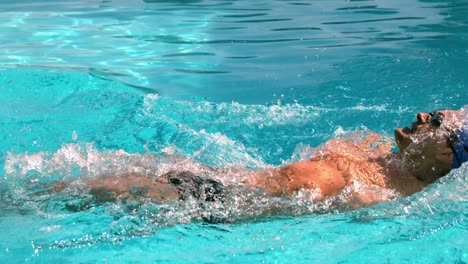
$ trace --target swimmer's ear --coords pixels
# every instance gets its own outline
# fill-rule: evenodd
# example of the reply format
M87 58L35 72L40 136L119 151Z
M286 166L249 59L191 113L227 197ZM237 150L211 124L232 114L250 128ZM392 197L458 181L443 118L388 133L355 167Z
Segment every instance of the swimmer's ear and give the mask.
M442 163L451 165L453 161L453 153L450 149L450 151L445 151L438 154L435 157L436 160Z

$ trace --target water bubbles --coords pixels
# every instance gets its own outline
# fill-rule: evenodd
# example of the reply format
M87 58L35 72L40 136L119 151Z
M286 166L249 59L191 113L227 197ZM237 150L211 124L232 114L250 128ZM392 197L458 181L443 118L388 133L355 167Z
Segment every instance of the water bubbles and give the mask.
M35 242L33 241L31 241L31 246L33 250L35 256L38 256L42 248L40 245L35 245Z
M162 151L165 154L169 155L173 155L177 152L177 148L174 146L167 146L163 148Z
M63 227L60 225L52 225L50 226L45 226L40 228L39 231L46 232L51 232L61 228Z
M346 131L340 126L339 125L333 133L333 137L340 137L344 135L350 131Z

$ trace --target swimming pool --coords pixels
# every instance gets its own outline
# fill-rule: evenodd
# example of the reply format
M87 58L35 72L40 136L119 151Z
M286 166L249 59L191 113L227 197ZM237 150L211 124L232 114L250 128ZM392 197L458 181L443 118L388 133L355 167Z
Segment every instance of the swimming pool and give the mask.
M197 209L185 204L183 209L146 207L133 211L112 205L105 205L74 213L60 209L64 203L79 204L84 198L77 194L62 196L34 196L37 184L61 180L70 180L123 170L145 172L171 168L196 170L199 162L214 167L257 168L266 165L278 165L306 157L312 148L332 137L358 130L372 130L390 137L394 127L409 124L416 112L447 108L459 109L467 104L468 4L464 1L240 1L202 0L180 1L161 0L129 1L6 1L0 3L0 64L0 125L2 178L0 182L0 258L5 263L88 262L255 263L464 263L468 262L467 233L467 165L454 171L423 192L401 200L349 212L321 211L321 206L301 200L280 200L292 209L290 214L228 224L207 225L192 217ZM158 158L162 153L189 158L183 164Z

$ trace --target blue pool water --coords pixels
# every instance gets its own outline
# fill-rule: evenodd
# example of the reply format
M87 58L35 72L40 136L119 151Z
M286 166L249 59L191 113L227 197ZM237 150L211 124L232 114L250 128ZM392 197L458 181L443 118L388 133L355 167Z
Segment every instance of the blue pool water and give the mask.
M450 108L459 109L468 103L468 1L370 0L366 1L206 0L149 0L23 1L3 0L0 4L0 151L1 155L0 204L0 260L4 263L151 263L468 263L467 200L468 168L466 164L423 191L410 197L364 209L343 212L299 198L262 201L281 204L288 209L284 215L272 217L256 215L256 206L231 208L232 214L242 219L247 215L254 219L210 226L199 221L200 209L188 204L157 207L149 205L133 210L116 205L104 204L79 213L62 210L64 203L80 203L85 197L79 193L39 195L37 186L59 180L68 181L126 170L144 173L170 169L201 170L199 163L218 168L253 169L296 161L309 155L313 148L333 137L356 131L374 131L390 137L394 127L408 125L418 111ZM161 159L164 155L182 157L183 162Z

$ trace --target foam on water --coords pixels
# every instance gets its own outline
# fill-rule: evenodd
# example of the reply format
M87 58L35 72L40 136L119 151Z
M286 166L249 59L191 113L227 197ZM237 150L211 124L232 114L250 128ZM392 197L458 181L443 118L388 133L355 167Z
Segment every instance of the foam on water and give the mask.
M111 96L93 90L92 85L79 94L58 96L57 105L62 111L43 119L39 114L36 122L50 124L66 142L56 147L50 144L48 150L32 151L26 144L23 148L3 146L12 149L5 154L3 178L0 182L1 204L5 228L15 221L24 222L34 237L29 249L25 249L22 241L8 241L4 247L23 255L32 250L32 256L53 255L60 249L71 250L81 256L85 251L73 251L77 249L103 247L126 244L128 240L159 236L179 224L190 224L188 228L195 228L204 219L211 216L236 223L229 228L241 230L245 221L252 225L261 225L266 219L270 225L293 216L306 224L317 225L308 215L321 219L324 213L333 215L331 221L344 217L345 221L374 223L381 221L401 222L414 227L419 219L431 215L441 215L439 221L427 220L427 228L401 229L406 235L402 238L397 235L388 237L389 241L421 239L462 222L459 212L466 211L466 197L460 194L466 187L467 166L462 167L421 193L405 199L393 191L359 184L346 188L339 195L318 202L316 192L301 191L290 197L274 198L240 187L229 187L230 196L226 203L203 204L193 199L162 204L147 202L135 204L96 204L81 183L82 179L103 175L122 175L126 173L135 173L148 176L161 175L171 170L180 171L188 170L204 176L217 179L228 185L241 181L248 170L268 168L274 159L278 163L288 163L320 155L327 144L317 148L320 142L333 137L343 140L352 139L351 144L365 143L370 130L361 122L349 123L350 117L364 113L379 116L381 112L391 116L398 116L415 110L411 108L394 109L383 106L352 106L348 108L308 106L278 102L264 105L247 105L235 102L227 103L216 103L205 101L191 102L165 98L153 93L143 94L126 90ZM99 108L111 114L103 118L108 126L106 140L98 137L93 141L85 141L101 123L79 122L71 119L72 123L64 127L57 125L65 113L92 106L89 115ZM356 211L349 207L350 192L363 189L386 195L390 203ZM44 191L48 184L57 181L74 182L65 191L51 194ZM31 138L29 130L18 130L16 137ZM183 234L188 240L196 238L198 230ZM85 206L90 209L76 212L69 209ZM98 259L99 254L82 258ZM386 130L379 123L376 130ZM343 222L339 228L350 229ZM299 235L286 232L286 237ZM241 249L236 254L249 254ZM325 224L321 221L319 227L324 229ZM160 259L153 254L149 259ZM365 152L363 158L373 152Z
M196 135L209 138L200 149L193 152L193 156L185 157L172 154L150 154L128 153L123 150L114 150L100 151L91 143L83 143L65 144L55 152L23 153L18 154L8 153L5 160L5 184L13 186L12 197L28 200L29 206L36 208L53 208L63 210L59 207L67 204L66 196L90 199L80 180L101 175L116 176L135 174L150 177L157 177L171 171L190 171L203 176L217 179L230 186L239 184L254 164L256 169L265 169L269 166L249 156L244 147L231 148L239 144L223 135L206 133L201 131ZM226 203L200 207L197 201L166 205L143 204L149 207L164 208L163 214L152 214L150 225L146 222L142 225L158 226L170 223L184 223L203 218L203 215L213 213L221 215L228 221L235 221L262 218L269 215L307 214L325 211L340 210L348 210L352 192L373 192L386 197L385 200L395 200L402 197L393 191L357 182L352 186L347 187L337 196L318 201L316 192L303 190L290 197L274 198L250 191L240 186L231 188L231 200ZM330 153L336 153L364 160L377 157L389 151L391 147L389 140L365 130L349 132L339 129L334 133L337 138L316 149L306 145L298 145L292 157L287 163L302 159L319 158ZM41 194L40 190L44 185L54 181L62 181L75 182L63 193ZM218 163L221 167L210 167L197 162L198 159L218 159L219 155L211 156L213 144L217 145L216 153L229 152L231 160ZM132 209L132 214L140 211L142 204ZM60 201L61 205L54 206L52 201ZM34 192L39 192L39 196L34 196ZM244 159L235 159L240 156ZM112 209L117 205L111 205Z
M436 237L441 241L445 241L444 235L447 231L452 241L463 241L467 230L462 228L466 214L468 198L465 194L468 170L465 164L422 192L407 198L369 208L347 212L321 215L314 214L311 208L313 204L302 199L303 193L296 195L294 202L275 200L275 205L286 204L295 207L297 211L291 210L295 218L280 218L257 222L250 221L248 225L240 223L209 227L195 224L170 228L161 228L161 224L189 223L200 212L196 201L188 201L182 205L172 205L159 206L148 204L132 210L116 204L96 207L88 211L73 213L47 212L28 214L29 221L17 214L9 214L8 220L0 223L4 227L16 221L18 225L35 234L29 250L32 257L40 257L59 258L62 249L80 259L99 260L123 247L128 249L120 253L124 259L132 259L137 251L148 260L158 260L175 257L178 251L191 245L185 252L198 260L206 259L206 255L194 256L201 246L196 244L200 236L217 237L216 243L227 243L227 248L216 247L223 252L231 252L238 258L243 259L274 258L274 254L267 253L270 247L282 254L308 249L316 259L327 259L321 254L332 255L338 259L345 258L349 261L358 257L357 252L373 251L375 254L364 255L364 259L376 261L386 250L376 245L392 243L396 248L402 247L410 241L416 242L412 246L419 249L425 248L424 244ZM353 243L365 240L375 244L370 249L358 244L338 254L332 248L342 247L349 248ZM259 199L257 208L246 208L243 217L255 216L256 210L269 204ZM9 241L6 256L23 251L15 244L19 242ZM448 245L442 242L445 248L463 250L467 246L452 242ZM301 244L312 239L320 240L321 247L311 247ZM210 258L216 259L224 258L216 251ZM455 250L452 257L456 259L464 258ZM302 217L296 215L307 211L313 215ZM264 255L253 256L248 253L264 251ZM100 249L101 253L87 254L90 250ZM261 244L250 245L255 239ZM8 235L10 229L6 228L4 233ZM182 241L178 244L174 237L178 238ZM397 255L388 257L397 260ZM453 228L457 229L456 233L450 232ZM66 198L57 196L57 200ZM34 214L42 218L35 219ZM55 200L48 198L49 203ZM238 196L239 200L246 196ZM73 229L66 227L72 225Z
M404 241L423 241L447 233L461 240L466 234L466 229L459 229L464 222L467 203L466 188L468 173L467 164L445 176L422 192L402 199L400 195L389 190L358 184L347 188L335 197L317 202L315 193L303 190L290 197L276 198L268 197L241 187L229 187L229 198L224 204L216 203L204 204L194 199L158 204L146 202L132 204L112 203L95 203L81 183L82 179L99 175L121 175L128 172L151 176L160 175L172 170L180 171L189 170L201 175L218 179L229 185L242 179L244 173L252 168L264 168L270 166L248 155L247 149L238 142L220 133L210 133L183 125L179 129L192 131L192 136L204 142L191 156L173 155L184 151L166 146L167 154L131 153L121 150L102 150L92 143L85 142L64 144L55 151L49 151L17 153L10 152L6 155L4 178L1 182L1 208L4 215L1 225L7 236L13 237L7 227L14 224L34 234L28 248L24 248L24 239L4 241L2 245L8 251L3 253L6 258L15 254L37 258L64 258L58 252L70 252L84 260L97 261L123 247L128 249L122 257L131 260L137 252L144 251L145 259L159 261L163 258L173 256L178 249L194 244L188 254L196 254L196 241L201 236L218 236L219 243L237 244L230 248L240 260L252 259L248 252L263 252L261 259L273 258L264 246L268 245L287 255L288 251L307 250L296 241L306 241L317 236L318 229L329 228L326 237L330 240L348 229L346 238L333 242L334 247L349 247L364 231L370 236L375 236L375 243L392 243L396 247ZM351 192L361 188L386 194L390 202L359 210L348 207ZM192 103L176 102L166 102L150 94L145 100L146 116L158 117L158 112ZM327 144L318 148L302 143L297 146L289 162L320 155ZM352 140L353 144L366 142L367 130L357 131L348 130L338 127L333 134L340 140ZM44 186L54 181L75 182L64 191L55 193L43 193ZM317 253L316 258L320 259L319 249L338 258L354 259L353 250L363 251L361 247L338 254L323 247L308 249ZM201 220L213 215L233 223L210 228L199 224ZM230 153L231 160L218 160L219 156L212 156L211 151ZM210 160L224 169L208 167L199 163L200 158ZM259 111L268 111L269 106L254 106L252 111L244 111L256 116ZM203 108L204 113L215 121L218 112ZM78 208L84 204L91 205L86 211L72 211L68 208ZM253 248L246 243L259 238L261 243ZM171 246L174 250L161 255L157 253ZM101 253L86 255L88 251L100 248ZM463 245L452 243L451 248L463 249ZM179 237L185 241L181 244L175 243L174 237ZM169 111L164 120L168 122L171 116ZM223 259L215 252L212 258ZM459 230L459 234L453 234L452 228ZM205 255L191 259L207 259ZM386 250L376 249L377 255ZM366 258L375 261L370 253ZM275 236L284 243L275 242ZM235 102L232 107L236 109L239 105ZM191 125L185 118L177 117ZM374 155L368 151L362 155ZM299 234L297 230L303 230L304 234ZM210 104L202 101L201 105Z
M0 173L0 259L6 263L31 262L95 262L247 263L258 262L331 263L467 263L467 210L466 188L468 171L466 164L414 196L402 198L398 193L360 184L345 189L336 197L316 202L316 192L300 191L290 197L272 198L241 187L229 186L230 197L226 204L204 204L192 199L159 205L144 200L139 203L95 203L81 182L97 175L118 175L128 172L144 175L160 175L170 170L189 170L231 185L244 177L246 172L319 156L328 148L322 143L334 137L345 141L354 135L361 140L372 131L389 138L393 129L411 123L416 112L450 108L457 109L466 104L467 18L466 4L461 1L398 1L375 0L363 5L363 1L229 1L195 0L188 1L122 0L57 1L39 0L25 2L4 0L0 4L1 67L0 72L0 149L2 169ZM385 193L390 201L368 208L354 209L347 206L352 188ZM73 182L61 192L46 192L52 183L60 181ZM202 222L211 215L234 223L211 225ZM361 157L375 153L375 148L370 147Z

